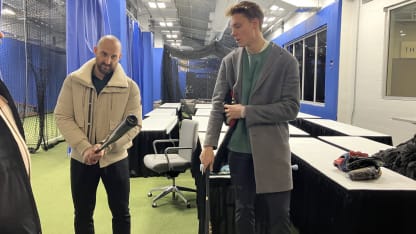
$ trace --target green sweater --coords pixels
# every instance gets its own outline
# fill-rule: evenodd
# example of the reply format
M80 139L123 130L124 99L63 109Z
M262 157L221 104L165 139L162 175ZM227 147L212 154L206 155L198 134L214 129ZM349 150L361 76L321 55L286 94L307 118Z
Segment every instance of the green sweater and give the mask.
M241 103L239 104L245 105L249 104L249 98L251 94L253 88L256 81L259 77L266 57L271 48L271 44L270 42L266 49L257 54L248 54L245 49L243 53L242 80L242 84ZM237 123L236 128L233 133L231 137L230 141L228 145L228 149L235 152L246 153L251 153L250 138L249 140L248 131L245 125L245 119L239 119Z

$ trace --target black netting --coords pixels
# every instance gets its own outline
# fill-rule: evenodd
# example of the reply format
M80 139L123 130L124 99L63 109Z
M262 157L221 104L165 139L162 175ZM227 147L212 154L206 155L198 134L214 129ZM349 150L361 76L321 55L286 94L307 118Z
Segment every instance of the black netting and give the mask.
M195 99L203 101L209 100L211 99L218 71L222 58L232 50L219 42L215 42L198 50L181 50L165 45L162 64L162 80L161 84L162 102L178 102L182 99Z
M1 25L0 30L4 32L5 36L0 47L0 70L5 83L14 99L24 126L27 145L32 153L41 147L46 150L61 140L53 115L53 111L61 86L66 75L66 54L65 50L66 38L66 31L65 26L66 16L65 1L61 0L2 0L2 9L8 9L9 14L3 13L1 17Z

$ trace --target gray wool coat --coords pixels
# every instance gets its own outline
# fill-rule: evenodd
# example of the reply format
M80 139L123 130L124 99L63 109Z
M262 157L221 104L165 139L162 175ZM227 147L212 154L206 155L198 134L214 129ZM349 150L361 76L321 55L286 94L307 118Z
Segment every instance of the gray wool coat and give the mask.
M257 193L266 193L287 191L293 188L291 164L291 155L289 141L288 121L296 118L300 107L299 98L299 68L297 60L284 49L271 42L272 46L259 77L254 85L246 110L245 124L248 130L252 152ZM223 103L227 93L232 89L236 102L240 104L242 88L242 57L244 48L240 47L234 50L224 57L221 64L213 94L212 103L212 111L209 120L204 145L217 146L224 113Z

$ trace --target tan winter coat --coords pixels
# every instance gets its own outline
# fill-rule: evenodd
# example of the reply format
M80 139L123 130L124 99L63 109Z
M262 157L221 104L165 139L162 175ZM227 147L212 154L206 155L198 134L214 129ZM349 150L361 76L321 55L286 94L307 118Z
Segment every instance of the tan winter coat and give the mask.
M118 64L109 82L103 89L98 96L92 82L92 72L95 62L95 57L87 62L77 70L68 75L64 82L54 111L58 128L65 139L72 148L71 157L83 163L82 154L88 147L105 139L117 125L125 119L129 115L135 115L138 119L139 126L135 127L108 148L108 152L104 156L99 162L101 168L121 160L128 156L127 149L131 147L133 138L138 134L141 128L142 120L142 113L140 92L136 83L126 75L121 65Z

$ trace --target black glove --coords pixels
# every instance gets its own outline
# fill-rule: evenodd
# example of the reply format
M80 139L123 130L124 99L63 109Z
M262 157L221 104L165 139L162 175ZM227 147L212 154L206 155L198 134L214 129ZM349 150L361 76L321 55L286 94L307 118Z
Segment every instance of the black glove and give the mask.
M380 177L381 175L381 171L380 167L370 166L358 169L352 170L347 173L349 178L352 180L367 180L376 179Z

